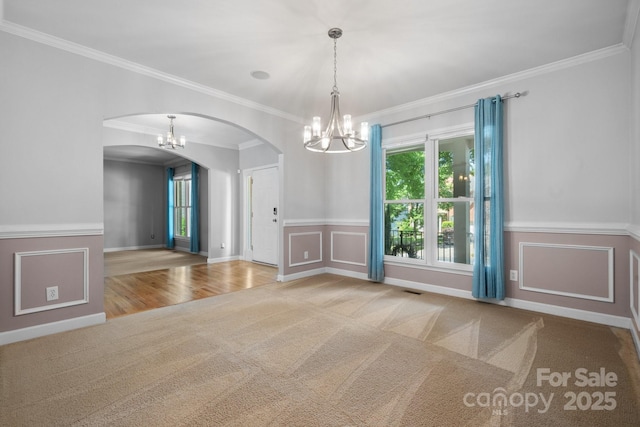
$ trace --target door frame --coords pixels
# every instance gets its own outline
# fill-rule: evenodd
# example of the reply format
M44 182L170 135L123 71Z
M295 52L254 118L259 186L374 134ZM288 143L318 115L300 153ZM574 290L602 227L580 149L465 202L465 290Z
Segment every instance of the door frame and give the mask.
M274 168L277 170L278 180L278 236L277 265L280 271L282 267L282 236L283 212L282 169L282 155L279 155L279 163L270 164L242 170L242 191L243 195L242 214L242 241L241 247L242 259L249 261L253 261L253 251L250 242L251 235L250 232L252 226L251 209L252 195L249 189L251 180L255 171Z

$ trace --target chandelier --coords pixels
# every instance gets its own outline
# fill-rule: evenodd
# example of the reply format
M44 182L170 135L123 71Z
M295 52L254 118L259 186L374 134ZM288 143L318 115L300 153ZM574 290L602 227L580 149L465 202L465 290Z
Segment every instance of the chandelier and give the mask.
M321 118L317 116L313 118L311 126L305 126L303 140L305 148L311 151L330 153L342 153L361 150L366 146L369 134L368 122L362 122L360 126L360 133L354 131L352 122L351 115L344 115L340 121L341 116L339 105L339 93L337 85L337 40L342 34L342 30L338 28L333 28L328 31L328 36L334 40L334 82L331 94L331 108L328 125L323 132L322 129Z
M163 148L167 148L176 149L177 147L184 148L186 144L186 136L180 136L178 140L174 135L174 131L173 120L177 117L173 115L169 115L166 117L170 119L169 130L164 138L163 135L158 135L157 140L159 147Z

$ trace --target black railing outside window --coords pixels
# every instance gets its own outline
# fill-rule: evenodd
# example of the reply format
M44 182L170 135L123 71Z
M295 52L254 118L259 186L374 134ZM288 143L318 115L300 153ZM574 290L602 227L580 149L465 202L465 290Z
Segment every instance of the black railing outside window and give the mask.
M394 256L420 259L424 259L424 236L421 231L389 230L387 235L386 248L385 254ZM437 234L438 243L437 248L437 260L445 262L454 262L455 250L453 235L453 231L445 231ZM472 238L469 234L468 238Z
M424 259L424 239L422 231L416 231L390 230L386 244L386 254L394 256Z

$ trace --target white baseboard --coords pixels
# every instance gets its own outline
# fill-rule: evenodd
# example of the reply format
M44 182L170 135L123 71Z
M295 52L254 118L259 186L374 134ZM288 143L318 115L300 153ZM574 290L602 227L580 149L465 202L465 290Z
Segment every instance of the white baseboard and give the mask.
M284 282L295 280L299 279L313 276L325 273L327 273L327 269L323 267L323 268L314 269L288 275L277 275L277 281Z
M468 299L473 299L470 291L459 290L457 289L434 285L427 284L385 277L384 284L410 289L422 291Z
M208 258L207 261L208 264L212 264L225 262L230 261L235 261L240 259L240 257L236 255L236 256L223 257L215 258Z
M563 317L616 327L626 329L630 329L631 325L631 319L625 317L588 311L527 301L509 298L507 298L502 302L497 302L498 304L520 309L532 311Z
M325 269L327 274L328 273L333 274L354 278L364 280L368 280L368 275L365 273L361 273L348 270L333 268L328 267Z
M493 300L481 300L484 302L537 312L601 324L628 329L632 326L630 318L576 309L510 298L505 298L505 301ZM462 298L476 300L469 291L413 282L390 278L385 278L384 283L396 286Z
M39 325L5 332L0 332L0 345L3 345L26 340L85 327L101 324L106 322L106 314L103 312L95 314Z

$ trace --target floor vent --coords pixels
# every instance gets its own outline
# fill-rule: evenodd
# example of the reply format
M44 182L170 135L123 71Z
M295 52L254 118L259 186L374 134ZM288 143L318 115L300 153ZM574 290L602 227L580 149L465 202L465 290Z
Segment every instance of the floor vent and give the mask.
M404 292L407 293L413 294L416 295L422 295L422 293L417 291L410 290L406 290L405 288Z

